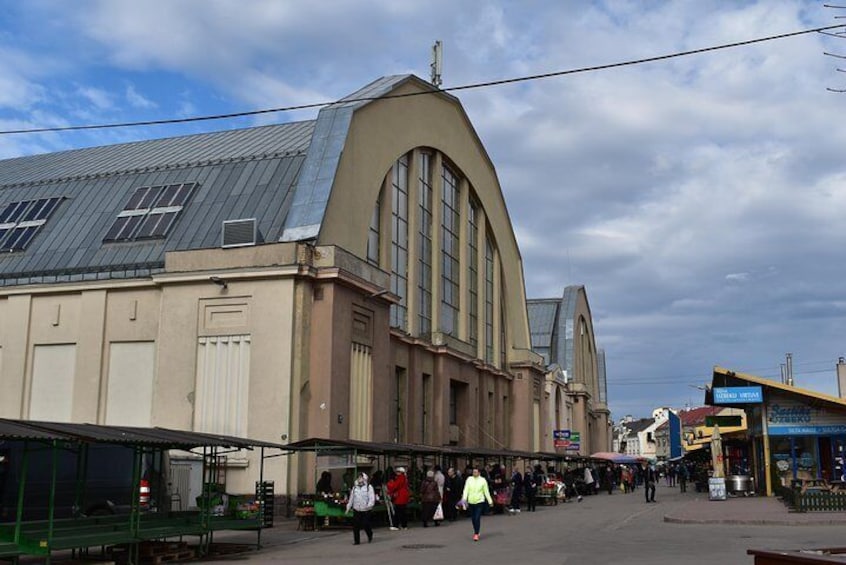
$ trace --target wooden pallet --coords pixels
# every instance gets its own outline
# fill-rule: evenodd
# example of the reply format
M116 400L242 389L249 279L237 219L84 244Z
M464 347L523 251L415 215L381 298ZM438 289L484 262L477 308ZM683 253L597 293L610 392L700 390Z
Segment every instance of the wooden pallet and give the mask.
M212 543L208 549L207 557L214 557L246 553L255 550L255 545L232 543Z
M195 557L195 553L193 549L184 549L182 550L170 553L163 553L147 558L142 558L142 563L150 563L153 565L160 565L163 563L183 561L193 560Z
M142 557L149 557L183 551L188 549L188 544L184 542L149 541L148 541L140 543L139 548L139 555Z
M138 553L141 564L160 565L164 563L192 560L196 557L195 549L189 547L186 542L159 542L150 541L139 544ZM124 564L128 562L129 551L127 547L120 547L113 550L112 556L117 564Z

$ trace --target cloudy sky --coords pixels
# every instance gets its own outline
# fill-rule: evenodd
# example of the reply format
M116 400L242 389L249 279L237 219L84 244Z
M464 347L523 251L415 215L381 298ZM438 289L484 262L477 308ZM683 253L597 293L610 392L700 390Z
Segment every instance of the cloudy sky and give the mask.
M701 405L702 393L693 387L707 382L714 364L777 379L786 352L793 353L797 385L836 395L835 362L846 353L846 296L842 290L846 274L846 132L836 121L846 96L826 89L846 89L846 73L837 72L838 60L823 53L846 54L846 40L816 33L657 62L457 92L496 166L521 248L528 297L560 297L564 285L583 284L587 289L599 346L606 349L610 404L614 417L648 415L655 406ZM841 13L818 2L693 0L668 2L618 1L327 1L77 0L73 2L0 0L0 130L188 117L332 101L383 75L411 72L428 79L431 44L438 38L444 45L443 88L629 61L838 24ZM311 118L315 110L242 119L168 126L0 136L0 158L80 147Z

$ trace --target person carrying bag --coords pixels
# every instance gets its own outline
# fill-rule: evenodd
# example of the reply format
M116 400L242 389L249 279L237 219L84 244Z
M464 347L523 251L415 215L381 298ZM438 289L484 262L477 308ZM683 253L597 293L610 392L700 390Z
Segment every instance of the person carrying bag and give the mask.
M367 536L368 542L372 542L373 533L371 526L371 512L375 504L375 493L373 488L368 482L368 477L366 473L361 473L355 483L350 493L346 509L347 514L353 510L353 527L354 545L360 545L360 532L363 528Z

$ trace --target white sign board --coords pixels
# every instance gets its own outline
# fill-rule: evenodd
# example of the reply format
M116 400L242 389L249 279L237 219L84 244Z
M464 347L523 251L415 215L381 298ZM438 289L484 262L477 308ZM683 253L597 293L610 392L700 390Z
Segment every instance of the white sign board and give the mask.
M709 478L709 500L727 500L727 495L725 478L713 478Z

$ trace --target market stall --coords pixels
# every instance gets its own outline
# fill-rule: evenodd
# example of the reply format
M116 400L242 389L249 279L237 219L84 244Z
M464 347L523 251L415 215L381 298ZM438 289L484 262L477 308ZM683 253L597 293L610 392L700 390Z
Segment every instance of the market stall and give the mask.
M286 448L295 452L311 452L315 454L314 479L315 493L299 493L295 514L300 520L300 526L305 529L346 525L350 517L346 512L347 498L354 479L362 470L368 474L377 496L377 503L373 510L375 523L390 521L390 503L384 491L388 473L396 466L407 467L409 480L414 490L422 478L422 469L438 464L443 451L433 447L415 444L370 442L355 440L336 440L321 438L310 438L289 444ZM419 502L415 500L407 506L412 513L419 510ZM328 484L321 484L321 480L325 480L328 474Z
M0 419L0 440L6 444L5 453L20 453L20 457L8 462L14 481L7 480L5 486L16 490L16 509L13 517L0 525L0 541L4 555L14 554L43 556L46 563L50 563L53 551L123 545L126 549L127 563L138 562L138 546L141 542L179 536L197 535L200 555L210 546L215 531L226 529L253 530L257 532L256 546L260 546L261 529L272 523L272 501L260 497L269 491L261 479L255 498L234 500L231 506L218 504L216 497L214 477L219 476L220 455L228 450L261 448L261 469L262 477L266 448L283 449L281 445L249 439L160 428L142 428L85 424L21 421ZM64 518L57 514L58 473L63 461L70 461L76 468L74 493L78 502L85 493L88 450L100 445L121 446L134 454L129 469L131 481L127 483L130 506L126 514L75 514ZM200 510L193 512L173 512L153 504L153 495L164 501L164 482L160 480L164 452L171 449L193 450L201 448L204 462L204 492L199 503ZM26 517L31 494L38 495L40 489L26 488L33 470L30 460L46 453L49 482L46 487L49 497L44 516ZM11 450L9 443L21 443L21 450Z

